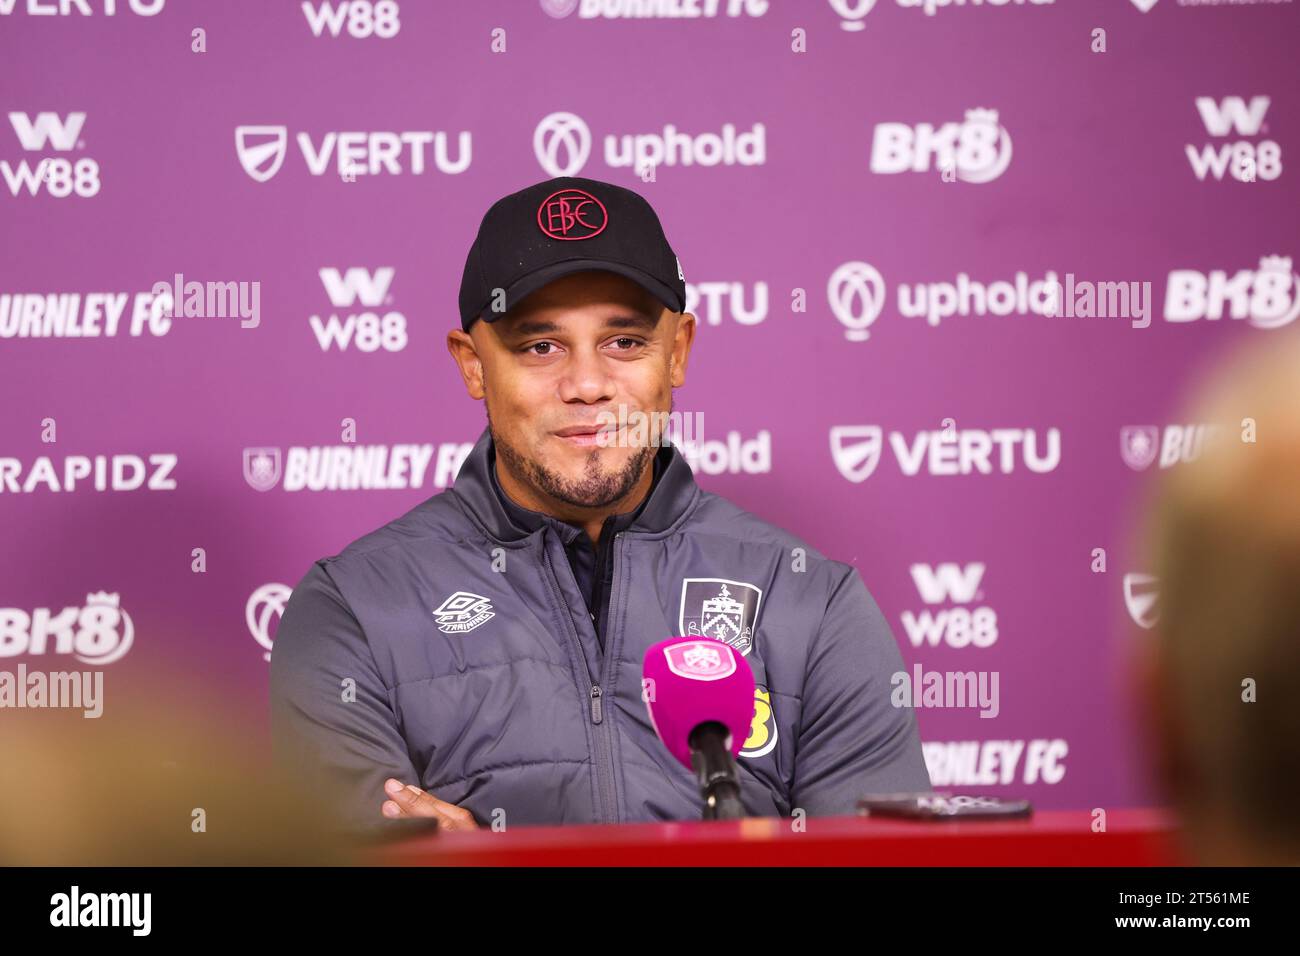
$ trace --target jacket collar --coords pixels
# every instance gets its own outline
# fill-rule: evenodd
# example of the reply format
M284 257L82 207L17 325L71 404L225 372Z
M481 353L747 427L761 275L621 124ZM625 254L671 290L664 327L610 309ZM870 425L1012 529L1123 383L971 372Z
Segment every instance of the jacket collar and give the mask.
M460 468L452 492L471 516L493 540L508 542L521 540L548 525L555 529L566 543L582 532L578 528L545 514L527 509L508 499L497 483L495 472L495 449L489 426L485 428ZM690 467L676 447L670 444L657 451L655 464L658 476L647 498L632 515L627 530L651 533L668 531L690 508L699 491Z

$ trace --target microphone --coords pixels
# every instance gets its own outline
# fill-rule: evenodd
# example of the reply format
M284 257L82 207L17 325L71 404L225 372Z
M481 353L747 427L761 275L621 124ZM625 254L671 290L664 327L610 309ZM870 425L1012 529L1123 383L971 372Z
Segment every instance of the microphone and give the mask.
M749 733L755 710L755 683L751 669L744 658L727 645L713 639L673 637L652 646L645 653L643 669L643 694L654 730L673 756L696 775L704 805L703 819L739 819L744 816L736 759Z

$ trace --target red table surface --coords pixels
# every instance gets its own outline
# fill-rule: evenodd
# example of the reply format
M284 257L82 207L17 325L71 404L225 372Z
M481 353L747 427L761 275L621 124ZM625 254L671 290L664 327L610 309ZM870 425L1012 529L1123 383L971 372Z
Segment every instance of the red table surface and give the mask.
M795 832L790 819L754 818L740 821L517 827L498 832L488 829L430 834L382 848L374 862L389 865L521 866L883 866L1135 866L1180 865L1176 826L1168 812L1160 809L1128 809L1108 811L1105 832L1094 832L1091 810L1043 811L1023 820L930 822L864 817L807 818L804 832Z

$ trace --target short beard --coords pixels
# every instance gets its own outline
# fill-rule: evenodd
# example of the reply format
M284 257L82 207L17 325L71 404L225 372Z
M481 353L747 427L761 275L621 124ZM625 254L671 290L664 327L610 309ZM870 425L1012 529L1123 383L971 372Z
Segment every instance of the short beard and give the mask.
M592 451L586 459L586 473L578 481L571 481L520 454L515 448L503 441L493 427L489 414L488 421L496 452L512 470L535 489L570 506L582 508L599 508L606 507L625 498L635 487L659 449L653 445L645 445L629 458L621 471L610 475L599 468L599 450Z

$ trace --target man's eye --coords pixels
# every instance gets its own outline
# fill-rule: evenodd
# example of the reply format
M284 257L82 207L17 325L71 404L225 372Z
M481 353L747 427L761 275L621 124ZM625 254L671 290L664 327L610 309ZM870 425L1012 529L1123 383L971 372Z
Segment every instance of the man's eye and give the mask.
M552 344L548 342L537 342L525 347L523 352L536 355L548 355ZM539 349L542 351L534 351Z
M627 343L626 348L622 348L618 350L626 350L629 348L641 345L641 341L637 339L629 337L622 337L613 341L618 344Z

